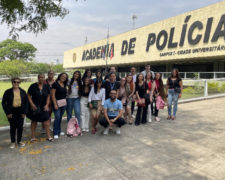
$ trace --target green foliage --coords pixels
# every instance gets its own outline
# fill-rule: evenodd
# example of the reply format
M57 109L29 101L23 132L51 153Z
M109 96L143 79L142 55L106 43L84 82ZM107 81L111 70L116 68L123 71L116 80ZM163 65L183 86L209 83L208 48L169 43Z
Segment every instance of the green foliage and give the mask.
M220 91L220 87L218 82L208 82L208 92L211 93L219 92Z
M31 0L27 1L23 0L1 0L0 3L0 15L1 23L6 23L10 29L10 34L14 39L18 37L18 32L22 31L35 33L36 34L40 32L42 32L46 30L48 26L47 24L47 20L54 17L60 17L62 18L70 12L62 6L62 1L64 0Z
M15 60L11 61L9 60L5 60L7 61L0 62L0 75L6 75L10 77L15 77L20 76L23 74L33 74L46 73L50 70L52 70L57 73L65 71L64 70L62 64L55 65L51 65L46 63L28 62L25 62L21 60Z
M15 40L9 39L6 40L1 42L0 45L0 61L7 60L13 60L18 59L26 61L31 61L35 57L35 53L37 49L32 45L33 44L19 42Z
M11 61L9 60L5 60L7 61L0 62L0 74L5 75L12 77L16 77L20 76L24 71L25 73L27 69L26 64L24 61L20 60L15 60Z
M64 72L64 69L62 64L59 64L51 66L51 70L56 73Z

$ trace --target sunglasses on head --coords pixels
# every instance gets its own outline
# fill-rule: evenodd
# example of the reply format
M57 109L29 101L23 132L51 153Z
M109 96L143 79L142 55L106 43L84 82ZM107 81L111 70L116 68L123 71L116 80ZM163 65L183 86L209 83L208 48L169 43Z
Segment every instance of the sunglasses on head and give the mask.
M14 84L20 84L20 82L18 81L13 81Z

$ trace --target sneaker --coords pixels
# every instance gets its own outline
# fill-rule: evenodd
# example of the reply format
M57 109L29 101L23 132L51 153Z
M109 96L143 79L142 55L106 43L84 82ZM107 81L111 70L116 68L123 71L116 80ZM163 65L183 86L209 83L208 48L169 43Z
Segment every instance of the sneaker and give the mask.
M15 148L15 143L11 143L10 148L13 149Z
M119 126L116 130L116 134L119 135L121 134Z
M54 139L58 139L60 137L58 135L54 135Z
M25 143L21 142L19 142L18 145L20 147L24 147L25 145Z
M82 130L82 132L85 132L86 131L83 127Z
M64 136L66 134L64 132L60 132L60 136Z
M45 134L46 132L45 128L44 130L43 128L41 131L41 134Z
M104 133L104 135L108 135L109 131L109 128L105 128L103 135Z
M158 123L160 120L160 118L159 117L155 117L155 119Z
M85 129L85 132L89 132L89 129Z

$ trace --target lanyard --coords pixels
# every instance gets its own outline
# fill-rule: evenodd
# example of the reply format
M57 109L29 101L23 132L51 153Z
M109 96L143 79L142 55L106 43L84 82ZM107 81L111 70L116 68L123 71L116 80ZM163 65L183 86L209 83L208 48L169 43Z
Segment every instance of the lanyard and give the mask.
M115 83L110 83L110 87L112 91L113 90L115 85Z

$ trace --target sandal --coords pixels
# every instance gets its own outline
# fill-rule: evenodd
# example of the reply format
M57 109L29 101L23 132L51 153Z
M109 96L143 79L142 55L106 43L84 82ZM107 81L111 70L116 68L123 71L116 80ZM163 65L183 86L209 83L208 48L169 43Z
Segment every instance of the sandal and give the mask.
M172 116L171 119L174 120L177 118L174 116Z
M96 132L96 130L94 129L92 129L92 134L95 134Z
M169 116L168 115L167 120L170 120L171 118L171 116Z
M54 139L52 138L48 138L45 140L48 140L50 142L54 142Z
M38 140L36 138L32 138L31 140L30 138L30 142L36 142Z

